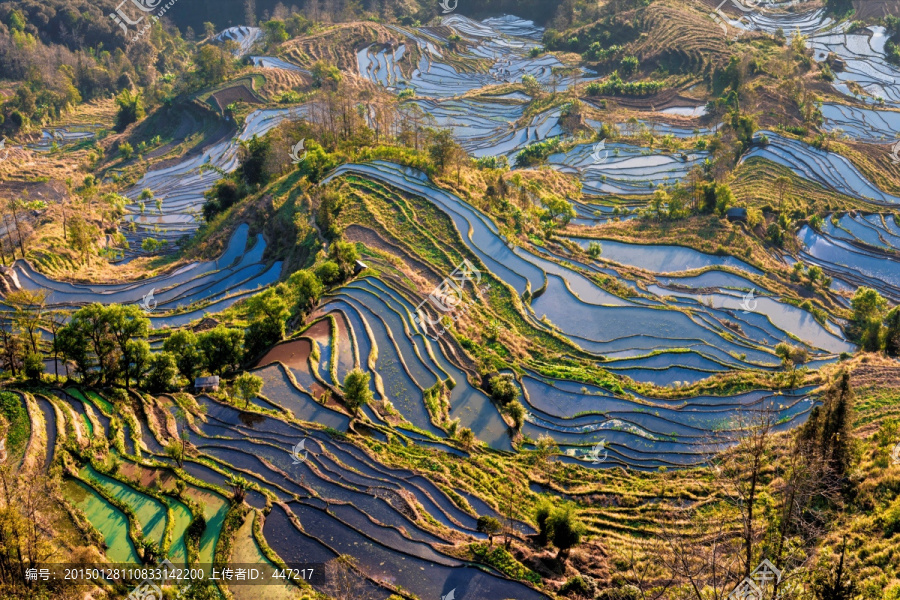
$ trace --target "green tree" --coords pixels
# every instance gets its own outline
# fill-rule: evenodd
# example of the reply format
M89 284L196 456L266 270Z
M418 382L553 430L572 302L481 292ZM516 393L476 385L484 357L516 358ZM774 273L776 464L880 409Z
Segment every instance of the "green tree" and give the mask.
M845 474L850 467L852 435L852 415L854 395L850 383L850 376L849 372L843 372L838 383L830 392L827 402L827 408L823 421L822 446L831 465L835 472L841 475Z
M887 307L887 301L874 289L863 287L857 290L851 301L853 313L847 329L850 337L868 351L877 351L881 348L883 340L883 325L884 313Z
M232 474L229 477L227 481L228 486L232 489L232 500L237 504L241 504L244 500L246 494L246 490L250 487L249 481L243 477Z
M557 559L565 562L572 547L580 543L585 531L584 525L580 522L574 507L568 503L552 512L547 521L551 541L558 550Z
M27 378L34 380L39 380L44 371L43 356L39 353L30 352L25 355L23 363L23 370Z
M266 168L266 164L272 148L271 143L267 137L260 137L254 134L250 140L245 142L241 142L241 147L239 155L240 167L240 171L243 179L247 184L254 185L264 185L269 182L270 174Z
M157 393L169 391L172 387L174 379L178 374L178 370L175 356L169 352L163 351L156 354L151 358L145 384L150 391Z
M634 56L626 56L621 59L619 70L624 77L629 77L635 73L639 67L639 60Z
M79 327L72 326L71 319L68 324L60 327L55 338L55 348L59 355L61 355L66 362L71 361L75 363L77 371L83 379L88 377L94 364L91 358L90 345L87 337Z
M229 370L235 369L241 361L243 354L244 332L238 329L227 328L223 324L197 336L197 346L203 358L203 366L211 373L220 375Z
M506 413L511 417L514 423L514 429L520 432L525 421L526 411L524 407L520 401L515 400L505 406Z
M198 78L203 85L212 85L222 81L227 77L231 70L232 66L232 59L226 52L216 45L209 44L202 47L195 61L196 73Z
M888 314L885 319L885 350L889 356L900 356L900 307L894 307Z
M332 89L336 89L342 80L341 72L338 68L323 61L317 61L313 66L311 70L313 82L313 86L319 88Z
M332 285L340 280L340 268L334 261L328 260L320 264L315 270L315 275L324 285Z
M250 400L257 397L261 391L264 383L261 377L247 372L244 372L234 380L234 392L238 399L243 400L245 407L249 405Z
M477 531L488 534L490 544L492 547L494 535L501 531L502 527L500 521L494 517L485 515L486 516L480 516L477 520Z
M285 332L285 322L290 313L287 308L287 304L274 288L270 288L265 291L255 295L246 301L249 316L252 320L245 335L245 346L247 358L253 358L270 346L282 340Z
M595 241L591 241L588 246L587 253L591 258L595 259L599 258L602 254L602 247L601 243Z
M489 379L489 383L492 398L504 406L514 401L517 401L520 396L520 392L518 387L512 374L505 373L493 376Z
M468 449L472 447L475 442L475 437L474 433L471 429L467 427L463 427L458 431L457 435L457 439L464 448Z
M165 447L165 454L170 458L176 461L180 469L183 468L183 464L185 456L185 450L183 442L171 441Z
M126 375L126 388L132 379L138 387L140 386L151 366L153 357L147 340L129 340L127 343L127 361L124 366L124 370Z
M181 376L192 382L200 372L203 366L203 356L199 350L197 337L191 330L178 330L170 335L163 343L164 351L171 354L174 358L177 369Z
M346 202L345 198L339 190L329 187L324 190L318 198L319 204L315 214L316 223L322 231L326 238L330 240L334 239L340 235L340 231L338 223L338 218Z
M129 125L136 122L145 116L145 110L143 104L142 96L140 92L132 92L129 88L124 88L116 98L117 111L116 118L116 130L120 132L125 130Z
M546 546L550 540L551 534L549 519L553 511L553 506L546 497L542 497L534 509L534 520L538 528L538 531L535 542L540 546Z
M316 275L307 270L302 270L294 273L288 280L288 286L292 290L296 297L296 305L299 310L304 313L315 307L319 300L323 292L324 288ZM335 265L335 269L337 269L336 263L330 263Z
M778 194L779 198L779 206L780 210L784 210L784 201L785 195L790 188L791 180L788 176L779 176L775 179L774 186L775 190Z
M141 245L141 249L145 252L150 253L155 253L166 245L164 241L157 240L154 238L148 237L143 240Z
M536 442L534 453L541 467L545 472L547 483L548 486L550 482L550 476L552 465L552 460L555 455L559 454L559 447L553 438L546 434L541 434Z
M359 257L355 244L338 240L332 243L329 249L329 258L338 265L342 281L346 281L354 272L356 262Z
M663 207L666 206L669 200L669 194L664 189L658 188L655 191L650 201L650 206L656 220L659 221L663 213Z
M544 199L543 202L547 209L549 215L552 220L558 221L564 226L568 224L577 214L571 203L564 199L554 195Z
M431 131L429 135L429 142L427 148L427 152L441 174L446 173L453 160L458 144L453 136L452 130L448 129L439 129L441 130Z
M363 371L357 368L349 372L345 377L343 384L343 392L345 404L353 415L357 415L361 407L370 403L373 399L373 395L369 387L370 374Z
M148 335L150 327L150 322L141 309L136 305L121 305L115 304L105 308L108 330L122 358L123 363L120 370L124 372L126 388L130 385L131 374L129 370L130 365L134 364L140 372L145 372L148 365L145 361L149 360L149 348L144 341L143 345L130 343Z
M124 375L127 387L130 383L128 366L132 361L131 353L137 348L128 342L146 337L149 331L149 321L137 306L112 305L107 308L97 302L80 309L74 313L69 323L62 328L58 335L63 345L64 354L76 362L80 374L87 380L93 379L96 373L100 380L108 384L114 382L120 375Z
M12 291L6 294L6 303L13 308L13 321L16 327L27 340L32 353L38 353L39 328L43 320L44 311L48 294L47 290L32 290L22 289Z
M840 557L837 565L833 567L823 559L813 583L813 590L817 600L852 600L859 597L858 586L851 576L845 570L846 537L842 544ZM832 573L827 572L833 569Z
M73 215L67 221L67 238L70 247L80 255L82 263L86 263L88 257L94 249L94 243L100 232L99 228L89 223L80 215Z
M262 23L262 27L265 33L266 43L270 45L276 45L288 40L289 36L284 21L278 20L272 20Z

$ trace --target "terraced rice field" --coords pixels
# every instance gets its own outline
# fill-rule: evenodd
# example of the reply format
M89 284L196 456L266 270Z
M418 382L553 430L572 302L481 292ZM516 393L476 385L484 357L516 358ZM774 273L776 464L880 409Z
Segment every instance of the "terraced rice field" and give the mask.
M499 515L499 506L466 475L431 477L427 453L470 459L479 454L457 441L456 431L469 428L490 457L532 450L545 435L558 444L563 465L648 471L696 466L739 441L747 416L774 415L776 433L803 424L821 400L814 386L744 387L719 395L684 389L728 373L768 377L787 368L774 347L785 342L807 351L812 372L857 349L844 332L845 320L790 300L785 287L750 251L742 257L668 243L631 243L603 236L613 209L588 203L626 195L636 208L659 187L670 189L712 156L704 150L673 151L630 143L577 141L562 128L560 107L528 113L529 96L520 92L471 94L532 76L543 86L567 89L590 73L558 77L562 62L550 52L531 57L544 32L532 22L509 16L478 21L451 14L432 27L388 27L402 42L379 42L354 49L359 75L392 91L415 90L413 102L440 127L449 129L471 157L515 156L528 145L554 138L575 142L547 159L548 166L577 180L591 200L575 202L577 233L558 233L551 244L509 239L510 227L418 170L383 160L341 164L323 180L350 195L358 232L384 244L361 244L374 268L327 292L296 333L266 351L250 371L262 380L262 390L240 409L222 393L164 395L113 403L94 389L44 389L33 398L47 430L47 452L35 458L46 472L65 463L66 447L93 453L90 463L65 469L64 495L77 514L100 533L110 560L141 563L150 543L177 563L211 564L224 549L238 562L324 563L346 553L356 559L365 590L380 598L401 590L418 598L546 598L546 591L459 556L452 545L488 539L478 527L478 516ZM94 302L138 304L148 310L154 330L175 330L221 311L284 279L284 261L265 259L267 241L240 223L219 259L188 263L150 278L103 285L54 280L20 259L2 274L10 289L47 290L47 309L74 309ZM250 113L236 136L166 168L151 169L127 192L131 245L150 237L172 242L199 229L203 194L238 165L239 143L264 134L285 119L301 120L307 107L265 108ZM843 213L797 232L798 251L771 252L779 267L798 259L833 276L833 301L847 309L849 291L865 285L900 303L900 224L892 214ZM435 334L436 310L422 306L432 287L464 259L476 268L479 287L463 285L461 296L475 308L466 318L551 346L555 354L505 354L526 415L518 433L490 394L463 336ZM835 88L853 80L891 105L900 102L890 82L896 69L883 63L884 32L870 27L871 36L844 33L818 12L786 15L758 14L730 25L751 30L800 30L818 55L834 51L848 63ZM770 130L741 159L763 159L836 193L892 207L900 198L882 189L848 159ZM829 103L822 108L826 126L861 142L888 143L900 122L897 111ZM683 140L710 135L713 128L688 125L706 109L677 105L647 115L639 125ZM231 42L258 67L310 74L290 57L252 56L262 30L235 26L214 38ZM348 372L366 371L374 400L354 416L338 399ZM421 452L417 470L387 463L385 448ZM610 378L584 382L568 367L578 360ZM520 537L534 532L530 516L516 513L514 529ZM137 199L144 188L163 200L156 213ZM244 477L243 502L235 501L234 477ZM289 597L288 588L277 588L271 598ZM236 598L257 597L244 589L232 591ZM451 49L449 31L461 37ZM183 442L187 456L175 459ZM602 254L588 253L599 241Z
M164 241L173 242L196 231L202 219L201 211L205 193L221 178L220 171L229 172L237 168L239 143L264 134L285 119L299 119L304 113L302 106L289 109L260 109L247 116L243 126L235 138L220 142L205 149L198 155L168 167L149 171L125 194L132 202L126 206L126 232L131 248L139 250L144 239L151 238ZM141 193L149 188L155 198L161 200L159 209L138 199Z
M254 292L277 282L281 276L282 262L276 261L267 264L262 258L267 244L259 235L248 250L249 226L241 225L234 232L224 253L217 260L189 263L169 273L133 283L94 285L55 281L39 273L26 261L17 261L7 275L14 288L29 290L47 290L47 304L57 309L75 308L95 302L103 304L137 304L149 311L152 325L156 329L171 328L184 325L227 307ZM202 304L203 308L191 308Z

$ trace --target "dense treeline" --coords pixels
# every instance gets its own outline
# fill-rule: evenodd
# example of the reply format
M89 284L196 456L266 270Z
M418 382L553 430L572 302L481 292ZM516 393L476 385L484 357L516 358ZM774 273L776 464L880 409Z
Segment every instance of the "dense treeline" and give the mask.
M0 124L5 132L13 135L23 128L58 118L67 108L82 102L105 97L136 85L151 89L151 97L160 100L171 93L173 77L188 65L189 53L177 30L171 33L157 23L151 33L127 48L120 28L108 17L112 5L83 2L8 2L0 5L0 63L3 77L20 82L13 96L5 101L0 112Z
M46 292L17 291L7 295L6 303L11 309L10 327L0 328L0 364L8 376L39 380L44 372L44 361L52 359L56 365L63 364L63 374L77 376L85 385L139 387L155 392L166 391L192 383L195 377L205 373L223 375L235 372L242 364L253 362L268 348L284 339L289 322L306 314L315 307L327 287L341 284L354 275L358 252L353 244L335 239L326 255L321 256L315 268L295 272L288 280L251 297L237 307L245 326L229 327L223 325L197 333L189 329L173 331L164 339L161 351L152 352L148 340L151 322L140 306L114 304L107 306L95 303L71 312L46 310ZM337 191L329 191L335 204L344 203L343 197ZM39 332L42 328L50 331L49 342L43 343ZM57 365L51 373L58 378L61 374ZM74 372L69 373L69 364L74 365Z

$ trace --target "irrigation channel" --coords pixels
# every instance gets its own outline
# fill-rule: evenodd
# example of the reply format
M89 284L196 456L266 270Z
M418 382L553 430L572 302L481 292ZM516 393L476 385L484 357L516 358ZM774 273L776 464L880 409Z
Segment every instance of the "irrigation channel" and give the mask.
M477 516L500 512L485 493L382 464L350 434L351 419L337 403L322 401L354 367L368 371L374 398L388 402L393 414L366 407L358 425L376 446L391 439L463 456L424 399L437 384L450 382L448 417L495 451L514 452L507 422L452 346L432 338L416 314L424 293L386 277L364 276L326 295L312 316L309 329L269 351L252 370L264 380L261 394L243 410L200 394L187 424L175 419L176 400L166 395L131 405L115 405L95 392L68 388L23 397L48 442L33 458L50 470L67 438L84 447L100 440L120 462L116 473L102 473L89 466L66 479L65 496L104 537L110 560L139 562L140 535L157 542L163 553L182 564L188 556L185 535L192 518L202 511L207 525L198 543L199 562L211 562L230 509L228 475L239 474L251 483L245 501L255 510L241 526L237 553L267 562L273 553L288 563L322 563L341 554L352 554L378 595L402 588L422 598L440 598L455 589L457 598L542 598L541 591L446 553L447 542L486 537L475 529ZM814 370L853 350L839 323L790 304L768 288L766 274L740 258L671 245L633 244L604 239L601 258L509 244L490 217L413 169L382 161L339 166L328 178L390 200L417 197L450 218L458 245L477 263L485 282L520 298L531 326L556 336L609 371L637 382L676 387L729 371L776 371L782 366L773 349L780 341L804 346ZM416 90L413 100L441 126L449 127L470 155L515 157L528 144L565 136L558 109L545 111L519 126L530 98L522 93L469 93L531 75L544 87L571 87L591 79L587 71L558 76L559 61L551 54L532 54L543 33L533 23L509 16L477 21L451 14L438 27L392 28L402 42L363 48L357 54L359 74L394 91ZM529 441L549 434L564 452L560 460L590 467L647 470L695 465L736 440L742 415L773 410L779 431L801 424L818 401L808 388L782 392L761 389L725 396L702 395L676 400L547 376L527 368L515 376L527 413L522 432ZM235 229L222 255L139 281L101 285L54 281L20 260L2 275L12 289L47 290L50 308L76 308L91 303L138 303L153 295L152 326L158 332L191 324L285 278L281 262L264 260L266 241L244 224ZM173 240L197 230L203 193L238 164L238 142L264 133L285 119L303 119L304 106L251 112L234 139L223 141L180 163L148 172L127 192L133 244L150 235ZM835 214L818 232L807 226L799 230L800 254L782 259L818 265L834 278L833 291L843 293L865 284L900 302L900 225L891 214ZM678 154L628 143L609 143L600 161L594 144L583 143L548 157L550 167L579 177L590 199L577 206L579 224L602 223L611 216L592 203L607 194L644 196L659 185L673 185L707 157L703 151ZM732 27L802 32L816 53L835 52L848 64L834 84L841 91L851 81L896 106L896 69L885 62L883 31L852 34L815 12L803 14L755 14ZM769 142L743 157L770 161L833 191L891 206L900 199L880 189L844 158L768 131ZM892 110L829 104L822 108L827 126L857 140L881 142L889 139L900 119ZM697 107L675 107L650 114L641 124L684 139L708 134L715 125L684 122L703 114ZM262 32L241 26L219 34L260 67L303 71L283 58L251 55ZM164 448L185 435L193 451L180 470ZM165 200L157 215L142 211L136 199L146 187ZM590 276L603 275L630 293L620 295L596 284ZM518 515L520 535L533 532L526 515ZM303 440L306 453L297 461L295 447ZM448 31L464 40L450 48ZM597 444L608 450L603 461L597 461ZM587 249L589 239L569 239ZM179 480L186 490L176 499Z

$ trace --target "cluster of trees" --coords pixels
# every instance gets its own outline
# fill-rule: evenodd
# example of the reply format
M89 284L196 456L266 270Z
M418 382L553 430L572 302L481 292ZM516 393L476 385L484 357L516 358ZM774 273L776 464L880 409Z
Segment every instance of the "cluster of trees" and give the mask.
M494 375L489 380L489 385L491 393L491 397L498 403L502 411L509 416L513 421L515 430L520 431L524 423L526 411L520 400L521 393L513 375L508 373Z
M853 313L847 327L847 332L850 338L861 346L863 350L872 352L883 351L892 356L900 356L900 307L895 307L889 311L887 301L874 289L863 287L857 290L851 301Z
M543 141L530 144L520 151L516 157L515 162L515 167L527 167L542 163L550 156L561 151L561 141L555 137Z
M189 63L190 51L177 30L164 28L161 22L154 25L154 33L127 48L120 28L109 16L109 9L88 0L13 0L0 6L0 59L6 78L20 82L14 95L5 99L0 108L0 130L9 135L15 135L22 129L59 117L69 107L127 89L136 84L150 88L155 101L169 96L177 79L166 81L164 75L181 73Z
M189 382L202 373L223 374L236 370L243 362L252 360L266 349L284 338L288 319L306 313L316 305L326 286L340 284L353 275L358 254L353 244L337 240L331 244L329 254L314 269L297 271L288 280L251 297L241 306L248 323L245 329L220 326L201 333L185 330L174 331L163 343L162 351L152 353L147 339L151 322L137 305L103 305L95 303L73 312L46 310L46 292L17 291L7 295L6 302L12 307L10 327L0 328L0 365L15 377L22 371L29 378L39 378L43 372L45 354L39 334L40 327L48 329L52 336L46 352L47 358L74 364L77 375L88 385L136 385L156 392L170 390L182 378Z
M626 96L642 97L651 95L660 91L664 86L664 82L655 80L650 80L630 82L624 82L617 69L611 75L601 82L592 82L587 85L586 90L588 95L595 96L603 95Z

